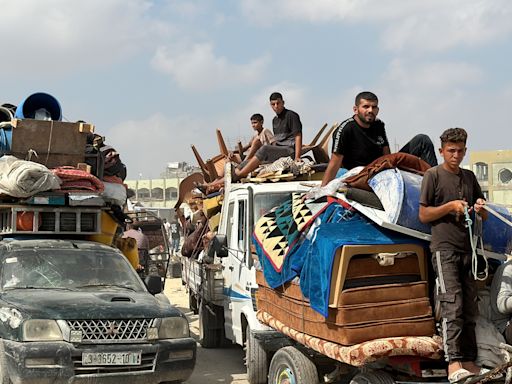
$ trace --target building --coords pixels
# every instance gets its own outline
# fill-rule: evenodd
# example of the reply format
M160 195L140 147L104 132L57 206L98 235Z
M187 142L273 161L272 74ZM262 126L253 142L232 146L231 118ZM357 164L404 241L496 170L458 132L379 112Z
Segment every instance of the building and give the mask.
M181 181L190 174L198 171L198 169L183 162L173 162L168 164L164 172L162 173L160 178L150 179L125 180L125 184L134 191L135 195L130 200L157 212L158 216L170 219L174 214L174 207L178 199L179 187Z
M512 150L495 150L493 151L471 151L469 157L470 163L470 167L475 174L481 186L483 193L488 201L506 206L512 212Z

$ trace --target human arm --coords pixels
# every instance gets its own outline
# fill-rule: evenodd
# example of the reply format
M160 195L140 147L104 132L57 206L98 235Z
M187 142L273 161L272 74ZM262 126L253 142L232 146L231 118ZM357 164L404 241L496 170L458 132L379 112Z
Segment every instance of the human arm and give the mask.
M332 180L333 180L341 166L342 166L343 156L343 155L335 153L332 153L331 159L330 159L327 167L323 177L321 185L322 187L326 185Z
M439 206L428 206L420 204L419 211L419 218L422 223L429 223L439 219L451 213L458 215L464 215L464 208L468 206L467 202L463 200L454 200Z
M301 157L302 143L302 133L300 132L295 135L295 161L300 161Z

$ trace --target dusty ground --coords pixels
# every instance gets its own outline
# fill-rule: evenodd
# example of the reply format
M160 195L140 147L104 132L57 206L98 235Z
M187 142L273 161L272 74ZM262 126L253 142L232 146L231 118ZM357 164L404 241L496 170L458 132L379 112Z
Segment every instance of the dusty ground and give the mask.
M246 370L243 359L244 355L242 348L236 345L219 349L203 349L198 343L196 367L190 379L185 382L189 384L222 383L244 384L248 384L246 377ZM181 282L181 278L172 278L166 280L165 289L165 294L169 297L170 301L186 314L189 320L192 335L197 341L199 332L197 315L193 314L188 307L188 294Z

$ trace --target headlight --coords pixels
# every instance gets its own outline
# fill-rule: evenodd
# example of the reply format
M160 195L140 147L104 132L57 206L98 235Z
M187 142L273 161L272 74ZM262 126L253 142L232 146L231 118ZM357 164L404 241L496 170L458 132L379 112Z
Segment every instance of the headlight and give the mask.
M62 333L56 321L54 320L48 320L32 319L24 322L23 327L23 341L54 341L63 340Z
M170 317L166 318L162 318L161 321L158 332L159 339L173 339L178 338L189 337L189 327L188 322L186 318L178 317Z

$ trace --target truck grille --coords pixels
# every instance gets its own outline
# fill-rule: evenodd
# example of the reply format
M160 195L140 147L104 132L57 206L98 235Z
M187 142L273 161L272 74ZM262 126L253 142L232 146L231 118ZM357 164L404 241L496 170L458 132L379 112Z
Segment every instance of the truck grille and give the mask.
M82 335L82 343L96 344L105 343L110 343L114 341L122 342L147 341L147 329L153 325L154 319L132 319L130 320L68 320L68 325L71 331L81 331Z
M156 353L143 353L141 357L141 365L137 366L86 366L82 365L82 360L81 356L77 356L73 357L74 370L75 376L80 376L96 374L111 374L131 372L153 372L154 370Z

